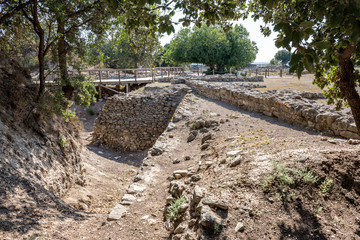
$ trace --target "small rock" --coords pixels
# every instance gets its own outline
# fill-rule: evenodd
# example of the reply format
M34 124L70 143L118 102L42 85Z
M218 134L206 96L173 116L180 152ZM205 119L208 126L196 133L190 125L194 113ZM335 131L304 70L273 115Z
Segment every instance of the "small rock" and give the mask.
M196 223L196 219L191 219L188 224L189 227L191 227L195 225Z
M220 217L210 209L210 207L206 205L204 205L201 210L200 218L199 223L201 225L204 227L210 228L213 229L215 225L222 226L222 221Z
M181 174L174 174L174 178L177 179L179 179L183 177Z
M124 206L120 204L117 204L111 211L107 219L109 221L119 220L122 216L124 216L127 210L128 209Z
M237 156L236 158L231 161L229 165L230 167L234 167L240 164L243 158L242 156Z
M169 192L175 197L180 197L185 189L185 187L184 183L175 181L174 181L170 183L170 188Z
M335 140L331 139L330 139L326 141L332 144L337 144L337 142Z
M212 134L209 132L205 134L204 134L201 141L202 144L206 142L208 140L212 138Z
M214 117L218 116L218 114L213 112L212 111L209 115L210 117Z
M89 207L88 209L88 205L82 202L79 202L78 205L79 210L88 211Z
M232 150L234 151L230 151L225 154L229 157L233 157L236 156L241 153L241 150Z
M180 161L179 159L174 159L173 162L173 164L177 164L181 162Z
M183 213L189 208L189 204L186 203L182 204L179 208L179 213Z
M204 196L203 189L197 185L194 187L193 198L192 200L194 204L198 204Z
M171 122L170 122L167 129L168 132L173 130L176 129L176 124L175 124Z
M360 140L354 139L349 139L347 142L352 145L356 145L360 144Z
M175 199L171 196L168 196L166 199L166 204L171 204L174 200Z
M190 156L186 156L185 155L184 160L187 161L191 160L191 157Z
M176 112L177 113L174 113L172 120L174 123L177 122L178 122L183 119L183 117L180 113Z
M235 228L235 232L243 232L245 229L245 227L243 223L239 222L238 222Z
M122 196L122 201L131 202L136 200L136 197L134 195L130 194L124 194L123 198Z
M169 138L174 138L174 135L171 135L170 133Z
M159 141L157 141L154 145L149 151L152 156L156 156L160 155L164 152L166 145L163 143Z
M198 174L195 174L191 176L191 181L199 181L201 178L202 177Z
M134 194L142 192L146 189L146 187L142 185L133 183L134 184L131 184L127 190L127 193L130 194Z
M211 145L208 143L203 143L205 144L201 145L201 150L205 150Z
M138 181L142 180L142 175L141 174L137 174L134 178L133 180L134 182L138 182Z
M220 123L223 123L221 124L225 123L225 120L224 119L220 119Z
M187 170L177 170L173 172L174 177L176 173L177 174L178 174L182 176L183 177L187 176L188 172Z
M207 205L213 208L218 208L223 210L227 210L228 208L228 203L224 201L220 200L216 200L206 199L206 198L202 200L202 203L205 205Z
M324 141L328 141L328 138L324 137L320 137L322 138L319 140Z
M213 163L212 161L205 161L205 165L206 167L210 167Z
M175 230L174 229L174 234L180 234L184 232L186 230L187 226L186 222L182 222L184 223L179 224Z
M199 132L195 130L191 130L188 137L187 142L189 142L193 141L196 137L198 133Z

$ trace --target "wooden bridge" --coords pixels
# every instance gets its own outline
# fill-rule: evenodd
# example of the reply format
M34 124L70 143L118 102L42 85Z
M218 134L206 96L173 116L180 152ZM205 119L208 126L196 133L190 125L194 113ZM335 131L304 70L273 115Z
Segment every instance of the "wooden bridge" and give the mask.
M94 84L98 87L99 96L101 99L101 87L114 92L119 94L119 92L113 89L105 86L108 85L126 85L126 92L129 92L129 86L132 84L137 84L154 82L160 79L174 76L184 75L184 70L180 67L156 67L152 68L137 68L115 69L91 69L81 70L80 74L88 76L94 80ZM46 79L46 84L54 84L54 79L59 76L54 74L49 74ZM69 70L69 76L75 76L79 74L79 71Z

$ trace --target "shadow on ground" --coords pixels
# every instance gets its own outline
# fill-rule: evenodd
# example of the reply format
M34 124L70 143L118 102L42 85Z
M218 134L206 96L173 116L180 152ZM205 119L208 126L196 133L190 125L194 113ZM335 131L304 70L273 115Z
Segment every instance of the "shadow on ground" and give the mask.
M71 219L78 221L84 220L89 214L76 210L39 184L34 181L30 180L17 174L11 173L12 169L7 169L3 166L0 166L0 232L7 233L5 232L17 233L21 235L25 234L31 230L41 230L43 226L41 226L41 219L51 216L60 220Z

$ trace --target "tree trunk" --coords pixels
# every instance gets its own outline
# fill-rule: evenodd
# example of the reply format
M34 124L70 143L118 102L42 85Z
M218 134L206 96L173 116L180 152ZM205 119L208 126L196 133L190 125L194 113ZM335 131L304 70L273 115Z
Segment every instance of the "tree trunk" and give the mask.
M347 46L346 48L339 51L339 79L340 77L339 87L341 92L344 96L350 106L356 125L358 131L358 135L360 135L360 98L359 94L356 89L355 80L356 76L354 72L354 65L351 59L351 54L355 51L355 47L351 46Z
M39 62L39 80L40 84L39 86L38 97L40 98L43 94L45 91L45 65L44 61L45 55L45 47L44 32L39 32L38 36L39 36L40 39L39 44L38 60Z
M67 54L68 50L66 44L64 33L65 33L65 28L64 23L60 17L58 18L57 19L58 27L57 32L59 35L57 52L58 54L58 59L60 74L60 78L61 76L63 87L62 85L62 90L65 98L69 100L71 100L73 96L74 88L71 84L69 80L68 72L67 67Z

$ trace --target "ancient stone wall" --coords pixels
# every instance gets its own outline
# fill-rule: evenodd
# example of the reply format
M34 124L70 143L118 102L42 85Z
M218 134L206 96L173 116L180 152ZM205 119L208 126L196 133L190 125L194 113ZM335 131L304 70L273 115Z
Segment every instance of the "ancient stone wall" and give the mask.
M101 113L95 122L93 139L94 143L118 150L123 151L137 151L149 148L155 143L157 139L166 128L180 102L189 89L186 85L178 85L163 87L145 87L143 91L141 90L127 94L116 95L108 99Z
M193 76L187 75L187 76L167 77L157 79L158 82L165 82L184 83L186 79L187 80L194 80L210 82L263 82L264 77L262 76L254 76L246 77L240 76L238 77L234 75L227 74L223 75L217 75L197 76Z
M226 102L233 105L238 106L250 111L259 112L269 116L275 117L285 122L323 132L333 135L342 136L348 138L359 138L354 120L349 109L344 109L340 111L336 111L334 107L322 104L312 100L322 96L317 94L304 93L296 91L282 91L272 90L274 91L261 92L257 90L243 88L229 83L218 84L201 81L194 81L190 80L185 82L194 90L200 94L210 98Z

